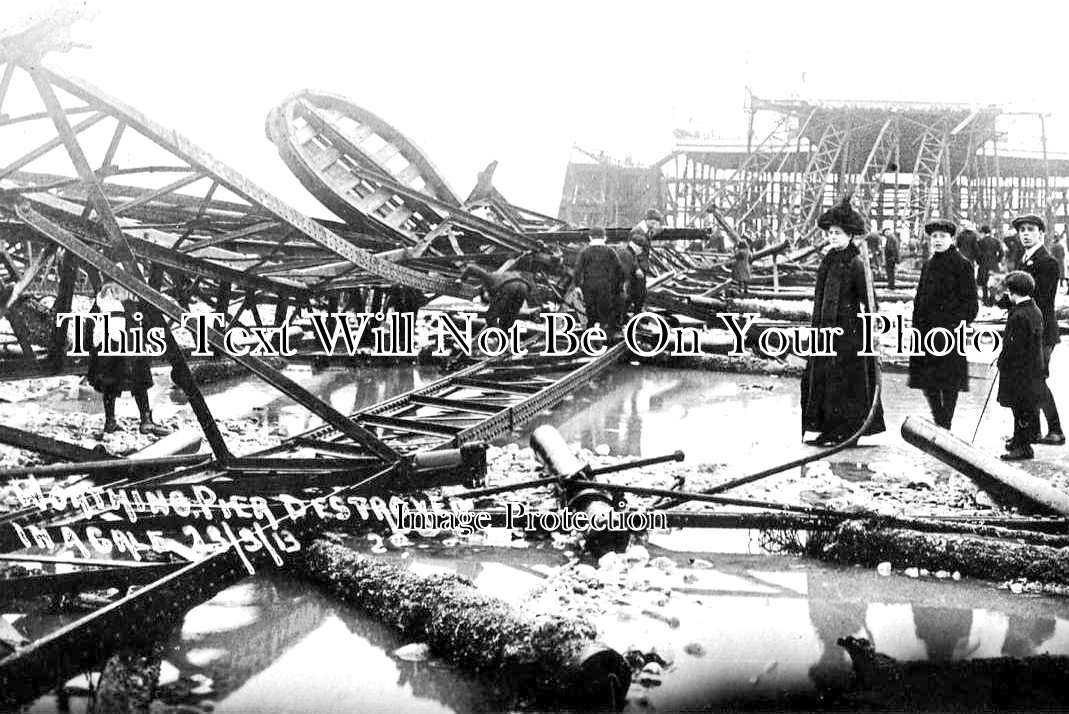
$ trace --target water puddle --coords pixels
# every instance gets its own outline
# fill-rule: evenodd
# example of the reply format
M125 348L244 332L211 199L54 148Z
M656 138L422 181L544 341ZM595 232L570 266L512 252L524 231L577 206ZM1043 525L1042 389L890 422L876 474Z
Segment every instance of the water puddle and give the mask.
M871 570L833 568L783 556L749 554L754 548L724 554L690 551L693 536L686 532L650 541L650 555L668 557L675 563L649 593L636 594L627 605L611 606L594 619L604 642L619 651L655 651L665 665L654 682L632 684L624 711L676 711L725 706L759 707L818 703L818 695L846 687L850 678L850 661L835 639L848 635L868 638L881 653L903 661L961 659L1069 653L1069 603L1048 598L1014 596L981 583L880 576ZM409 642L389 629L300 582L280 576L256 576L230 588L189 612L179 630L165 646L161 680L167 703L220 712L308 712L361 711L470 712L499 710L506 703L487 682L437 660L407 663L390 654ZM522 550L484 547L413 548L387 556L417 572L455 572L470 578L479 588L516 604L567 561L562 552L547 546ZM85 699L77 694L85 676L72 680L71 711L84 711ZM37 701L28 712L59 712L54 694ZM659 601L659 605L643 604L642 595Z

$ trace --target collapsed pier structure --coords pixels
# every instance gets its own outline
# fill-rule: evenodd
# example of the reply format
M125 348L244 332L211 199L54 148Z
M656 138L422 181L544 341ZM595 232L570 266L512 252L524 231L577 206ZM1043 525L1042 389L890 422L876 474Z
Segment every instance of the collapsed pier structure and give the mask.
M877 228L905 229L916 237L929 217L940 216L1004 229L1013 215L1024 212L1039 212L1058 233L1069 223L1069 157L1048 152L1045 119L1043 113L1012 112L999 107L907 102L824 101L762 99L751 95L747 103L746 139L742 142L694 137L679 132L673 152L648 167L621 167L606 159L569 165L560 215L640 214L641 206L652 197L661 198L670 226L715 226L709 209L716 209L741 232L794 242L815 235L818 215L846 192L854 192L855 203Z
M233 454L189 368L194 359L172 334L183 311L208 309L264 327L291 323L303 308L398 311L440 295L469 300L476 290L457 280L465 264L524 271L540 279L536 302L561 302L567 260L586 238L594 213L555 218L513 205L492 186L492 164L463 201L413 142L381 118L343 97L307 90L289 96L267 116L266 135L302 184L341 220L315 220L303 215L187 139L85 81L49 69L40 63L48 27L0 43L0 317L7 321L0 371L3 379L64 374L81 368L66 357L67 334L53 320L107 281L118 282L146 306L149 322L165 330L172 382L186 394L209 452L177 455L149 452L120 460L9 427L0 431L1 440L61 462L0 471L7 485L28 477L81 477L76 485L176 492L193 501L200 486L223 498L257 496L267 501L275 524L311 542L326 525L297 518L283 507L281 496L362 498L374 504L448 485L464 485L466 499L550 485L562 507L600 513L631 494L665 507L671 526L784 526L827 530L860 515L806 505L732 498L724 492L833 454L843 444L697 492L606 483L598 478L623 468L683 458L677 453L599 470L580 463L561 440L545 434L535 443L547 475L525 483L485 485L485 444L525 423L624 359L628 349L620 342L601 355L490 357L355 413L342 413L257 356L226 356L319 418L324 424L251 455ZM765 140L732 161L695 151L671 157L683 177L663 184L674 226L658 237L651 258L649 306L668 315L707 324L729 306L730 262L723 254L673 245L708 237L702 222L712 207L727 231L751 224L780 238L754 258L768 260L770 284L804 286L812 280L813 247L791 251L787 240L809 232L837 177L855 175L866 208L897 220L919 221L939 204L971 217L1038 204L1019 179L1008 194L983 190L1008 179L997 162L996 183L981 183L965 204L951 200L983 162L959 152L952 137L993 132L994 114L967 111L920 131L914 115L880 123L867 155L862 149L878 116L844 130L835 111L811 107L791 145ZM0 516L0 563L36 565L0 578L0 600L17 602L114 588L114 598L0 655L0 696L19 704L174 623L174 617L246 575L251 559L261 566L285 561L251 516L236 515L234 523L253 529L263 547L252 557L233 536L226 547L197 551L173 543L188 519L142 507L134 523L103 513L73 515L27 505ZM153 530L174 547L155 559L79 558L61 543L45 543L46 528L106 529L120 526L141 535ZM897 180L890 200L884 184L891 159L929 177L904 204ZM619 699L618 661L600 650L590 672ZM610 236L625 234L633 214L614 208ZM709 503L743 510L706 513L678 508L684 503ZM762 107L798 118L802 108ZM959 525L950 519L925 527L952 530ZM209 343L222 350L221 334L209 331ZM391 596L405 602L407 582ZM42 536L29 546L17 534ZM635 194L649 204L648 184ZM1051 207L1048 181L1041 204ZM904 149L919 136L918 150Z

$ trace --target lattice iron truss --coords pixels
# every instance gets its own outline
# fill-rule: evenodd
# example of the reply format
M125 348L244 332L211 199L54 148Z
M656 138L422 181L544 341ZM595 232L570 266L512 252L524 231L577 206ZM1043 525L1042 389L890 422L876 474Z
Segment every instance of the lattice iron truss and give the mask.
M996 106L980 107L912 103L814 102L795 100L763 100L752 96L748 108L750 129L748 146L730 147L681 143L665 166L664 185L669 223L678 226L712 226L711 207L744 232L777 240L802 238L814 234L819 214L845 192L852 192L874 227L904 228L916 235L932 215L1001 227L1016 213L1028 211L1046 215L1052 227L1069 223L1066 207L1069 190L1069 160L1046 153L1046 131L1042 115L1009 113ZM1027 121L1037 142L1036 151L1009 151L1006 140L1006 124Z

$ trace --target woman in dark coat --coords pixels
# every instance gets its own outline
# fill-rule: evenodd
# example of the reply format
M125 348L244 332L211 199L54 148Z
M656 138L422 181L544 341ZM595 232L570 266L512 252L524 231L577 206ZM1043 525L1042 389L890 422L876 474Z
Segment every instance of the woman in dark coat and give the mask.
M168 429L153 423L147 391L153 384L148 356L134 356L99 354L96 345L101 345L105 337L104 330L94 330L90 351L87 380L90 385L101 394L105 413L104 433L112 433L119 429L115 414L116 401L123 391L129 391L133 396L138 407L141 421L139 429L141 433L161 436L169 433ZM136 326L134 316L138 313L136 298L117 283L109 282L102 286L90 311L111 316L110 328L113 333L120 330L132 329ZM116 352L120 344L113 339L112 347Z
M953 241L956 226L949 220L934 220L925 225L925 232L929 236L933 252L932 257L922 268L914 303L912 326L920 332L922 339L933 328L945 328L952 331L962 322L971 323L976 317L979 307L975 288L972 263L960 254ZM928 402L934 423L945 429L950 430L959 392L968 391L968 371L966 358L955 349L942 357L928 352L923 355L910 357L908 386L922 390ZM916 351L924 351L923 343L915 346ZM942 340L937 340L935 347L943 347Z
M840 327L844 331L833 342L834 356L809 357L801 386L803 432L814 431L820 435L810 443L824 447L843 442L860 429L873 405L878 376L875 358L859 356L862 346L862 321L857 314L869 311L868 282L864 262L852 238L866 234L864 218L852 209L848 197L820 217L818 223L833 248L823 259L817 274L812 322L814 328ZM877 400L872 422L863 434L875 434L885 431L881 404Z
M749 242L746 238L740 237L735 249L732 276L733 280L738 283L741 295L748 295L748 284L752 277L751 270L751 252Z

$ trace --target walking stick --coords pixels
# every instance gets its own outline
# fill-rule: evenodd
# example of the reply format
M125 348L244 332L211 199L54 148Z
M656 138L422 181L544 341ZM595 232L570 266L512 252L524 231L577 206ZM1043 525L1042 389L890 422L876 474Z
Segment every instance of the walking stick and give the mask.
M972 436L970 440L970 444L974 443L988 405L994 390L994 387L1000 377L1000 373L997 369L997 361L990 366L996 367L995 376L991 381L985 400L978 418L977 423Z

